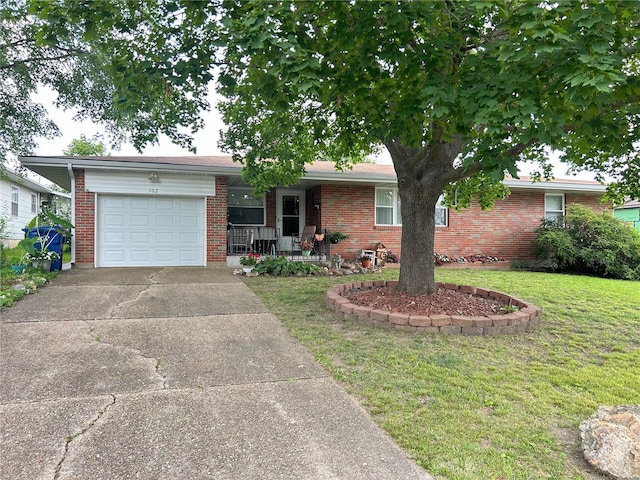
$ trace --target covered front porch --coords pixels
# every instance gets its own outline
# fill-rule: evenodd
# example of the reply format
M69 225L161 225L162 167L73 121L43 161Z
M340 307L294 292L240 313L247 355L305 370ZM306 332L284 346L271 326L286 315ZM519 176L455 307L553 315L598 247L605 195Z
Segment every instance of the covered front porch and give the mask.
M240 258L251 253L263 256L267 255L276 256L284 255L290 260L297 261L318 262L328 260L330 249L327 232L318 233L315 226L306 226L302 232L289 233L283 236L279 228L275 227L251 226L237 226L229 224L227 232L227 267L236 267L240 265Z

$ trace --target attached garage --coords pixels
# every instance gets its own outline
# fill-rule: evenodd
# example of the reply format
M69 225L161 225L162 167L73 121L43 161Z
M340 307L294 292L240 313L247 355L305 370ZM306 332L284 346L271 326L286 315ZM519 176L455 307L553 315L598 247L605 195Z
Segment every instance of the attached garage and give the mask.
M204 198L111 195L98 195L96 226L96 267L149 266L205 266L205 207Z
M85 191L95 195L95 223L94 266L101 267L207 266L206 238L207 234L206 207L206 196L215 196L215 176L209 175L178 174L174 172L143 171L87 170L85 174Z

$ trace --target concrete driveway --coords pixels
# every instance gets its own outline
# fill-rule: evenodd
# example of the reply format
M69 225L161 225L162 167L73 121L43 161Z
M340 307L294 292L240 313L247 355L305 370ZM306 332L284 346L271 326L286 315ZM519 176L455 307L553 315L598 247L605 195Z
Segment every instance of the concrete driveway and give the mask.
M52 284L0 313L0 478L10 480L117 479L431 479L371 421L366 412L335 383L246 286L226 269L202 268L157 268L153 269L78 269L61 273Z

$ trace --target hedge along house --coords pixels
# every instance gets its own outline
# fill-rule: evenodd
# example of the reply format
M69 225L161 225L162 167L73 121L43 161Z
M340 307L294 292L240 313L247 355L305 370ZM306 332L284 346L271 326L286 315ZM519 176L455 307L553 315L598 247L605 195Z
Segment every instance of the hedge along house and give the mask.
M265 239L270 252L290 253L296 250L295 240L305 226L314 226L317 232L340 231L348 235L348 239L330 247L330 254L340 254L345 260L353 259L361 249L373 249L378 241L401 257L402 217L395 172L392 165L359 164L349 171L337 173L330 162L317 162L309 166L300 184L275 189L258 199L250 197L252 189L241 180L241 166L225 156L191 156L187 157L20 157L22 164L73 193L72 221L76 227L72 245L72 261L79 265L99 267L226 265L236 251L230 248L229 225L255 233L248 248L258 248ZM597 210L604 210L599 201L606 187L594 182L563 180L533 184L527 179L505 181L512 193L507 199L497 202L493 210L483 211L476 205L459 212L442 207L437 210L436 252L452 256L480 254L499 256L511 260L532 259L534 255L532 240L542 218L562 215L569 203L579 203ZM272 232L265 238L260 231Z

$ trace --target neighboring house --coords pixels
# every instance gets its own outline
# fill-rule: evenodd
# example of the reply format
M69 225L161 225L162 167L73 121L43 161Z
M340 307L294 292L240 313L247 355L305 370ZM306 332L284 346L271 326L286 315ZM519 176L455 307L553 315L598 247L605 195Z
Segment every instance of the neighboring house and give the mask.
M317 162L308 166L303 179L297 185L274 189L258 200L250 196L251 187L243 183L240 173L241 166L225 156L212 157L194 156L190 157L21 157L21 163L73 193L72 221L76 226L72 252L75 263L98 267L119 266L174 266L225 264L228 254L228 223L251 228L254 242L264 240L274 252L295 250L295 235L307 225L315 225L318 231L341 231L349 235L348 239L331 247L330 254L339 253L344 259L353 259L360 249L372 249L378 241L401 256L401 216L395 171L392 165L359 164L349 171L337 173L330 162ZM563 180L533 184L527 179L505 181L513 193L489 211L483 211L476 205L461 211L439 208L437 214L436 251L452 256L476 254L494 255L513 260L531 259L534 255L532 240L542 218L562 215L569 203L580 203L597 210L605 210L599 201L606 188L595 182Z
M632 225L640 232L640 201L637 200L633 200L626 203L621 207L615 208L613 213L616 218L629 222Z
M0 216L8 220L8 238L6 242L8 246L15 246L25 235L22 229L39 213L42 202L49 200L52 195L70 196L55 192L48 187L8 169L6 169L0 173Z

